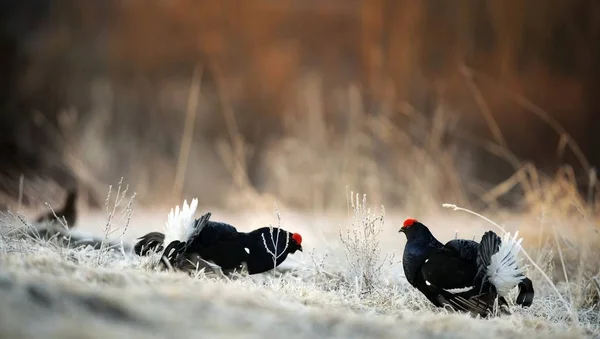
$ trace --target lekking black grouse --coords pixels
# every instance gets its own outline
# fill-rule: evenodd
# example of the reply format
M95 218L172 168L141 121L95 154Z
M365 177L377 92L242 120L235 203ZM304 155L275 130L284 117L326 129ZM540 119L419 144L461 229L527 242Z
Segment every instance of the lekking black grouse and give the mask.
M76 203L77 195L77 189L71 189L67 191L67 196L64 203L62 207L53 211L49 211L39 216L36 220L37 223L62 223L66 222L67 228L72 229L74 228L76 223L77 217ZM61 221L56 220L57 216ZM56 213L56 216L53 214Z
M508 232L502 239L492 231L485 232L480 243L465 239L455 239L443 244L435 238L425 225L413 218L405 219L400 231L406 235L407 241L403 256L403 268L408 282L426 296L428 300L438 307L450 306L455 310L486 317L492 313L495 299L498 298L498 307L507 308L506 296L514 287L519 286L519 292L516 303L524 307L531 306L534 296L533 283L525 275L525 267L519 265L517 257L522 239L517 240L518 231L512 238Z
M122 250L129 246L106 240L102 237L98 237L89 234L81 233L74 229L76 225L78 215L76 207L76 202L78 195L77 188L72 188L67 191L67 195L62 207L53 211L49 211L41 215L35 219L37 225L27 231L26 236L31 238L55 241L60 245L65 247L72 248L90 247L95 249Z
M302 236L297 233L292 233L277 227L264 227L248 232L240 232L232 225L221 222L210 221L211 213L207 213L197 219L193 218L197 205L197 199L193 199L189 206L185 200L180 211L178 206L169 213L164 233L156 232L151 232L139 238L134 247L134 251L137 255L144 256L151 252L162 252L162 256L174 267L184 267L186 260L193 260L196 256L205 261L212 262L217 265L224 271L240 269L245 262L249 274L256 274L265 272L279 266L289 255L302 250Z

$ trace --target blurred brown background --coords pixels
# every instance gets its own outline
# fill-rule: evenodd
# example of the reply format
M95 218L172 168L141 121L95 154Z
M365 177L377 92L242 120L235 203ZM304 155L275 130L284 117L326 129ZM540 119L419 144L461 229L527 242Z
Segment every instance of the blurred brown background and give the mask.
M452 0L303 0L170 0L86 1L64 0L2 1L0 39L0 190L6 205L17 199L22 174L25 205L39 206L49 196L63 194L60 187L79 185L87 202L100 207L109 184L115 184L121 176L138 194L137 201L148 206L198 196L202 204L229 208L248 207L262 200L301 209L345 208L345 185L391 207L436 204L448 200L488 207L493 203L482 197L529 161L549 177L562 165L569 163L584 195L590 170L600 162L599 139L595 131L600 122L600 103L595 96L600 84L600 2L593 0ZM516 206L523 192L517 187L494 197L494 204ZM580 146L574 151L566 133Z

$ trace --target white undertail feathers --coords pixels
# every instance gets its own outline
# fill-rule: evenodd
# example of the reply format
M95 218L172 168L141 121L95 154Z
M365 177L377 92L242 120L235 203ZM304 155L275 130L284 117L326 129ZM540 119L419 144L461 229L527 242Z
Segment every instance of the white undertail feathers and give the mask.
M164 228L165 239L164 240L164 246L168 246L173 241L178 240L183 242L187 241L194 231L195 220L194 216L197 208L198 202L197 198L194 198L189 206L185 199L180 210L179 205L177 206L169 212L167 221Z
M512 238L508 231L504 236L497 252L491 256L490 264L487 267L487 275L490 282L496 287L497 293L501 296L506 296L525 276L526 266L520 265L521 260L518 257L521 247L522 238L517 239L518 233L517 231Z

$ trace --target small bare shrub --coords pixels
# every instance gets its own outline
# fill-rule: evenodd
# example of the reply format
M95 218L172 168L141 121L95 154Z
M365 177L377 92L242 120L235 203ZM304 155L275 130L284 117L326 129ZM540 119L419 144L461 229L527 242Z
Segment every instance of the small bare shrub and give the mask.
M260 235L262 236L263 244L267 252L272 256L274 270L277 265L277 260L282 254L286 252L289 244L289 237L286 232L281 229L281 220L280 213L278 209L276 202L274 208L278 223L277 226L277 236L274 235L274 227L269 223L270 237L270 241L273 247L274 251L271 251L268 245L264 234ZM281 241L285 241L285 246L281 253L277 253L278 246L280 239L280 233L282 233L285 239L281 239Z
M109 236L113 234L118 228L113 229L115 221L114 219L119 207L124 200L129 189L129 185L126 185L122 190L123 178L121 178L118 184L116 194L111 209L110 206L112 191L112 185L110 185L105 202L105 207L108 213L107 220L104 231L104 236L101 243L97 261L99 265L102 263L104 253L111 248L110 243ZM128 229L133 213L133 204L136 194L135 192L129 199L125 207L120 211L121 215L119 222L124 222L124 226L118 240L122 242L122 238ZM122 252L123 248L121 248Z
M382 273L383 266L389 259L393 261L393 253L388 259L388 254L381 260L381 250L378 237L383 228L385 212L383 205L381 207L381 211L378 215L375 210L372 212L370 206L368 208L366 194L363 194L362 201L360 201L358 192L354 199L354 192L350 192L348 202L352 208L353 212L351 223L351 227L346 230L345 234L342 232L341 225L339 231L341 241L344 246L346 256L349 265L350 277L355 285L356 290L359 294L372 292Z

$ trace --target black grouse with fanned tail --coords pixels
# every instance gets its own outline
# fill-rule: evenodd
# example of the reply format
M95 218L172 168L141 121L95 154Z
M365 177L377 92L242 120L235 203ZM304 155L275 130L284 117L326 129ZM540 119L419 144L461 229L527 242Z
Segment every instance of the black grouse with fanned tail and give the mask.
M262 273L275 268L285 260L289 254L293 254L298 250L302 251L302 237L297 233L291 233L282 229L265 227L249 232L240 232L233 226L226 223L210 221L211 213L207 213L200 218L179 224L190 229L182 232L183 236L166 238L165 234L157 232L151 232L140 238L134 247L134 252L141 256L146 255L151 252L162 252L163 257L173 267L183 267L186 261L196 256L205 261L212 262L217 265L224 271L239 269L245 263L249 274L255 274ZM178 216L175 212L171 225L178 225L178 218L185 218L185 216ZM195 199L187 213L193 214L195 210ZM188 203L184 202L184 210Z
M408 282L422 293L435 305L439 307L451 306L454 310L467 312L485 317L492 313L496 297L499 305L506 309L507 303L505 297L514 287L519 286L519 292L516 303L524 307L532 305L534 294L533 284L524 274L524 268L518 265L517 255L520 248L520 240L516 239L517 233L512 239L508 233L503 240L492 231L485 232L480 243L464 239L455 239L443 244L437 240L426 226L415 219L410 218L405 220L399 232L405 233L407 241L403 257L403 267Z

